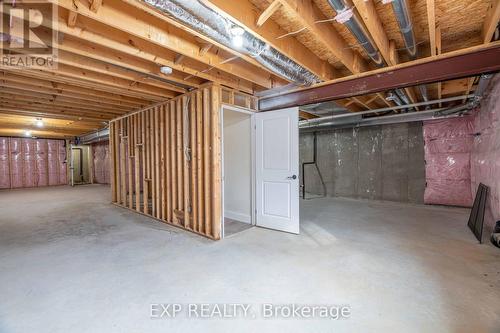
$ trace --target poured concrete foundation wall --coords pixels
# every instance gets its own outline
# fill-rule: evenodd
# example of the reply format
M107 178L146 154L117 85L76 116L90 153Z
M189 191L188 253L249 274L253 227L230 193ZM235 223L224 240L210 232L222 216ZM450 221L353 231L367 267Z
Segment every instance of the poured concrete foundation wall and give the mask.
M327 195L334 196L403 202L422 203L425 186L425 174L424 145L422 131L422 123L415 123L388 125L317 132L317 164L324 181ZM314 194L323 194L323 189L318 172L313 165L306 165L305 169L306 183L306 192ZM300 135L300 157L301 163L311 161L313 157L313 133L305 133Z

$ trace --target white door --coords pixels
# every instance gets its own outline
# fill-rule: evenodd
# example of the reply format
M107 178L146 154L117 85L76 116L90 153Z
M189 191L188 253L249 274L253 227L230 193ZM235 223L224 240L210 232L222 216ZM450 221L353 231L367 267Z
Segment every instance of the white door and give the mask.
M298 170L299 166L298 139L298 107L259 113L255 113L256 143L256 225L267 228L299 234L299 187Z

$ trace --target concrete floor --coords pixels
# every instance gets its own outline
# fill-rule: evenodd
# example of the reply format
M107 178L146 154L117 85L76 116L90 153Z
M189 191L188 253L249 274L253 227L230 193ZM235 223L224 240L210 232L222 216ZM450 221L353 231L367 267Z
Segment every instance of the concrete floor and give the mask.
M254 227L253 225L232 219L228 218L224 218L224 237L228 237L248 229Z
M488 245L478 245L466 225L468 210L328 198L301 202L302 228L299 236L257 228L248 229L219 242L213 242L108 204L109 188L102 186L83 186L75 188L62 187L27 190L0 191L0 332L290 332L500 332L500 250ZM257 314L255 318L225 319L189 319L184 316L167 319L150 319L150 303L249 303ZM336 321L328 319L261 319L260 308L262 303L329 305L349 305L352 313L350 318Z

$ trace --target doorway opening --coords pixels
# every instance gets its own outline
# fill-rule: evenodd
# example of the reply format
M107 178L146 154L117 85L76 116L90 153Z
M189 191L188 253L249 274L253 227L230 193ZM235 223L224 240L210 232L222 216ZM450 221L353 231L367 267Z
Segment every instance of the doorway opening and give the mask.
M223 161L223 211L222 236L226 237L248 229L254 225L253 208L253 178L253 137L252 133L253 123L252 112L237 108L223 105L222 110Z
M91 168L90 164L91 160L90 155L90 147L87 145L71 145L70 152L70 168L71 186L78 185L91 184Z

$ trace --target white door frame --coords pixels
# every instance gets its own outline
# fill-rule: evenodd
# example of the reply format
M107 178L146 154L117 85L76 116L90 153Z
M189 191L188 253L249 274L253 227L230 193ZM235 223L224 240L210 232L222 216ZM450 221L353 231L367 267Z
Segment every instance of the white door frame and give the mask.
M251 138L250 136L251 144L251 183L251 225L255 226L256 222L255 195L256 194L255 189L255 163L253 163L255 156L255 118L254 120L255 111L245 108L222 103L220 110L221 151L221 189L222 207L221 230L221 238L225 237L224 220L225 211L224 208L224 190L225 186L224 159L224 109L225 109L250 115L251 131Z

